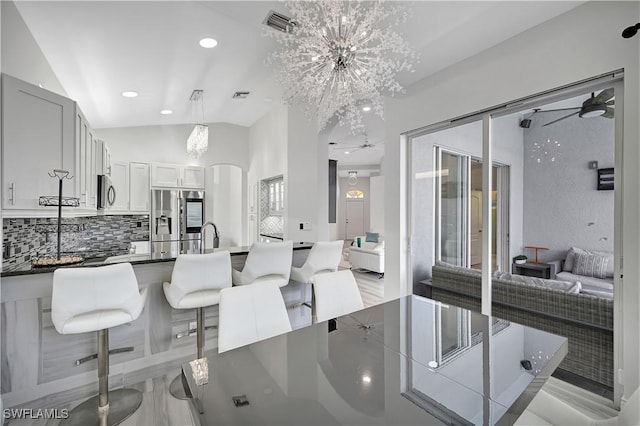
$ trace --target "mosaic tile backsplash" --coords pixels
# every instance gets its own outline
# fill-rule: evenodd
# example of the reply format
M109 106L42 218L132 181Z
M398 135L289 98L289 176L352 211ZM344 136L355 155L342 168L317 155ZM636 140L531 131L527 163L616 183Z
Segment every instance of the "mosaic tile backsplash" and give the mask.
M61 255L78 255L87 259L90 258L119 255L128 253L130 241L144 241L149 240L149 215L114 215L112 216L103 216L68 218L62 218L61 249ZM2 265L2 271L8 271L39 258L54 257L56 253L57 239L57 218L18 218L16 219L3 219L3 247L4 253Z

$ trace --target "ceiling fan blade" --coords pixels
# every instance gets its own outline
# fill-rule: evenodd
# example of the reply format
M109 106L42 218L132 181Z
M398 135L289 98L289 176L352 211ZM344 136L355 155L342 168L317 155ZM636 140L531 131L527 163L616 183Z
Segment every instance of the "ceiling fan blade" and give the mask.
M555 120L545 124L540 127L544 127L555 123L575 115L579 114L580 111L577 111L577 112L567 115Z
M557 109L543 110L537 111L541 113L544 112L552 112L561 111L578 110L582 108L583 107L573 107L571 108L563 108Z
M611 99L614 95L614 89L612 88L608 88L610 89L606 89L601 92L593 99L592 103L599 104L605 103Z
M612 119L610 118L614 118L614 108L609 107L608 106L606 111L602 116L602 117Z
M611 100L607 102L606 101L605 105L613 105L615 104L615 100Z

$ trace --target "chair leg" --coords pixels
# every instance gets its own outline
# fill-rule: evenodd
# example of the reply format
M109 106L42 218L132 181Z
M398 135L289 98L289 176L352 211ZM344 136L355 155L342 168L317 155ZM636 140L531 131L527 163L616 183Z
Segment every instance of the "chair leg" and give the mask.
M108 386L109 362L109 334L107 329L98 330L98 368L99 390L99 411L103 411L108 410L109 405Z
M197 310L197 358L199 359L204 357L204 339L205 335L204 318L204 308L200 306Z
M197 323L196 327L197 351L197 358L199 359L204 357L205 334L204 307L196 308ZM182 400L191 399L186 393L184 384L182 380L182 374L180 374L175 378L174 378L170 385L170 393L174 398Z
M69 417L60 421L59 426L71 425L84 426L92 424L110 426L118 425L132 415L140 407L142 400L142 394L139 390L123 388L109 392L108 388L109 360L109 337L108 329L104 329L97 332L98 342L98 384L99 390L98 395L86 400L69 412Z

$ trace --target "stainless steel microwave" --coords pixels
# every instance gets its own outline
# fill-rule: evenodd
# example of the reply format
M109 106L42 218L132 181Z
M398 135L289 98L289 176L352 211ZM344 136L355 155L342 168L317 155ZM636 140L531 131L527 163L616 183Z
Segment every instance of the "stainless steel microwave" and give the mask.
M115 203L116 199L116 193L115 188L112 183L108 175L98 175L97 192L97 209L103 209L107 208L111 206Z

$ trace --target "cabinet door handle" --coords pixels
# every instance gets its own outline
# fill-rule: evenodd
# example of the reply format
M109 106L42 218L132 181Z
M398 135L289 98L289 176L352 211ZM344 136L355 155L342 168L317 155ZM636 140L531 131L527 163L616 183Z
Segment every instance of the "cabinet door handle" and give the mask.
M11 195L9 199L11 205L15 205L15 195L16 185L15 183L11 183L10 186Z

